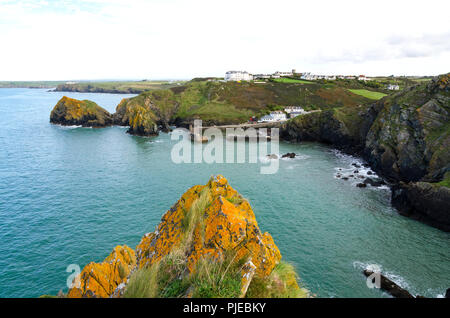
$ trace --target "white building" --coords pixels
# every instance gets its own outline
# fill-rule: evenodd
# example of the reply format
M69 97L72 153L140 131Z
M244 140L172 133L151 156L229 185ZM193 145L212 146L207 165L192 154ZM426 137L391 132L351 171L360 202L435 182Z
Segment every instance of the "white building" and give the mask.
M253 75L252 75L245 71L227 71L225 75L225 81L249 81L253 80Z
M359 75L357 79L360 81L368 81L373 79L369 78L364 75Z
M395 84L389 84L387 87L388 90L398 90L400 89L399 85Z
M293 112L305 112L303 108L300 106L289 106L284 108L284 111L289 114Z
M287 117L285 113L281 111L274 111L267 115L266 115L260 118L261 119L257 122L273 122L286 121L287 119Z

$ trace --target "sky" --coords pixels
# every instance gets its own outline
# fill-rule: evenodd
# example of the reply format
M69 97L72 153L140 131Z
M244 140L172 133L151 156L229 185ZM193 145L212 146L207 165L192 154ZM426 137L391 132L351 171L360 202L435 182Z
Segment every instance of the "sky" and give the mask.
M253 73L270 73L295 69L299 72L311 72L315 74L363 74L369 76L396 75L435 75L450 72L450 25L449 20L450 0L426 0L329 1L249 0L114 0L42 1L22 0L18 1L0 0L0 80L61 80L106 79L189 79L194 77L219 76L230 70L243 70Z

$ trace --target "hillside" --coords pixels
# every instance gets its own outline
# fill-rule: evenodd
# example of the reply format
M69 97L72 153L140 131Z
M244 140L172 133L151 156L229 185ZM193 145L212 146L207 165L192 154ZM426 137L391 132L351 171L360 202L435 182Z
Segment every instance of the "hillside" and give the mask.
M237 191L232 188L223 176L211 177L206 185L198 185L191 188L165 213L155 231L144 235L134 251L125 245L115 247L112 253L101 263L90 263L84 268L79 277L80 286L71 288L66 296L71 298L86 297L203 297L207 298L218 297L308 297L308 292L298 286L296 273L291 265L281 261L281 254L270 234L261 232L256 221L254 213L249 203Z

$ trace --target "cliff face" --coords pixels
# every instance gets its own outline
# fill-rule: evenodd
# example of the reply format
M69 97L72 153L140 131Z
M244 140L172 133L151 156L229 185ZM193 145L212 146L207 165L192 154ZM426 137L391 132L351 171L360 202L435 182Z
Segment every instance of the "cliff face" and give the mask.
M344 107L294 118L282 126L280 134L284 138L290 140L312 140L331 144L345 151L363 155L370 164L372 168L396 185L392 198L392 203L402 213L416 218L445 230L450 229L449 210L444 201L450 201L447 190L438 188L447 186L439 183L450 169L450 102L450 74L435 77L431 82L418 85L384 98L371 105L362 105L358 107ZM430 183L428 185L416 184L418 181ZM442 212L448 216L443 217Z
M347 152L360 153L364 148L364 143L365 137L377 113L378 105L373 105L369 106L363 105L356 105L358 106L344 107L330 110L320 111L301 116L296 117L282 125L280 129L280 136L284 139L292 141L317 141L332 145Z
M166 132L169 128L169 122L178 105L175 98L174 93L170 90L154 90L156 91L146 92L132 98L122 100L117 107L114 116L114 124L125 126L130 126L128 132L131 134L144 136L157 135L160 126Z
M383 99L380 103L382 108L366 137L365 150L370 162L378 170L391 179L408 182L421 180L435 182L441 180L450 167L450 155L448 151L450 144L450 75L448 74L435 79L430 83L414 87Z
M55 124L68 125L81 125L85 127L103 127L112 125L112 117L110 113L92 101L86 100L81 101L63 96L58 102L53 109L50 115L50 122Z
M270 234L261 232L249 203L236 191L230 186L224 177L218 176L213 178L205 185L194 186L185 193L171 209L166 212L156 230L143 236L137 247L135 253L127 247L118 246L104 262L87 264L80 276L80 288L69 289L68 297L192 297L243 297L248 293L254 297L294 297L307 296L307 292L298 287L295 271L285 263L280 263L281 255Z

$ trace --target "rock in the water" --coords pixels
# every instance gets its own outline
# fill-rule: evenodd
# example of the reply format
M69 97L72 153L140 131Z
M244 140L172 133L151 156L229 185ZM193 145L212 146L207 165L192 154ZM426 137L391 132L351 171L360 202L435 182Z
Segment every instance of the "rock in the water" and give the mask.
M364 183L358 183L356 186L360 188L364 188L368 186Z
M134 135L147 136L158 135L159 130L158 126L162 127L162 131L170 131L169 123L172 117L179 105L175 98L173 91L169 90L156 90L154 91L145 92L135 97L122 100L116 108L116 112L114 115L114 124L122 126L129 126L130 128L127 132Z
M362 182L367 185L368 184L374 187L379 187L386 184L383 180L379 179L367 178Z
M270 154L266 156L268 157L266 158L271 159L278 159L278 156L275 154Z
M449 287L446 291L445 296L445 298L450 298L450 289Z
M282 154L282 158L295 158L296 154L294 153L287 153L283 155Z
M380 275L380 288L384 290L390 294L394 297L399 298L415 298L414 296L410 294L407 290L404 289L399 286L394 282L380 273L376 273L376 274ZM368 277L372 275L375 274L375 272L371 270L367 269L366 269L362 272Z
M93 102L88 100L83 100L81 101L64 96L60 99L51 112L50 117L50 122L54 124L67 125L80 125L84 127L103 127L112 125L112 115L107 111Z

